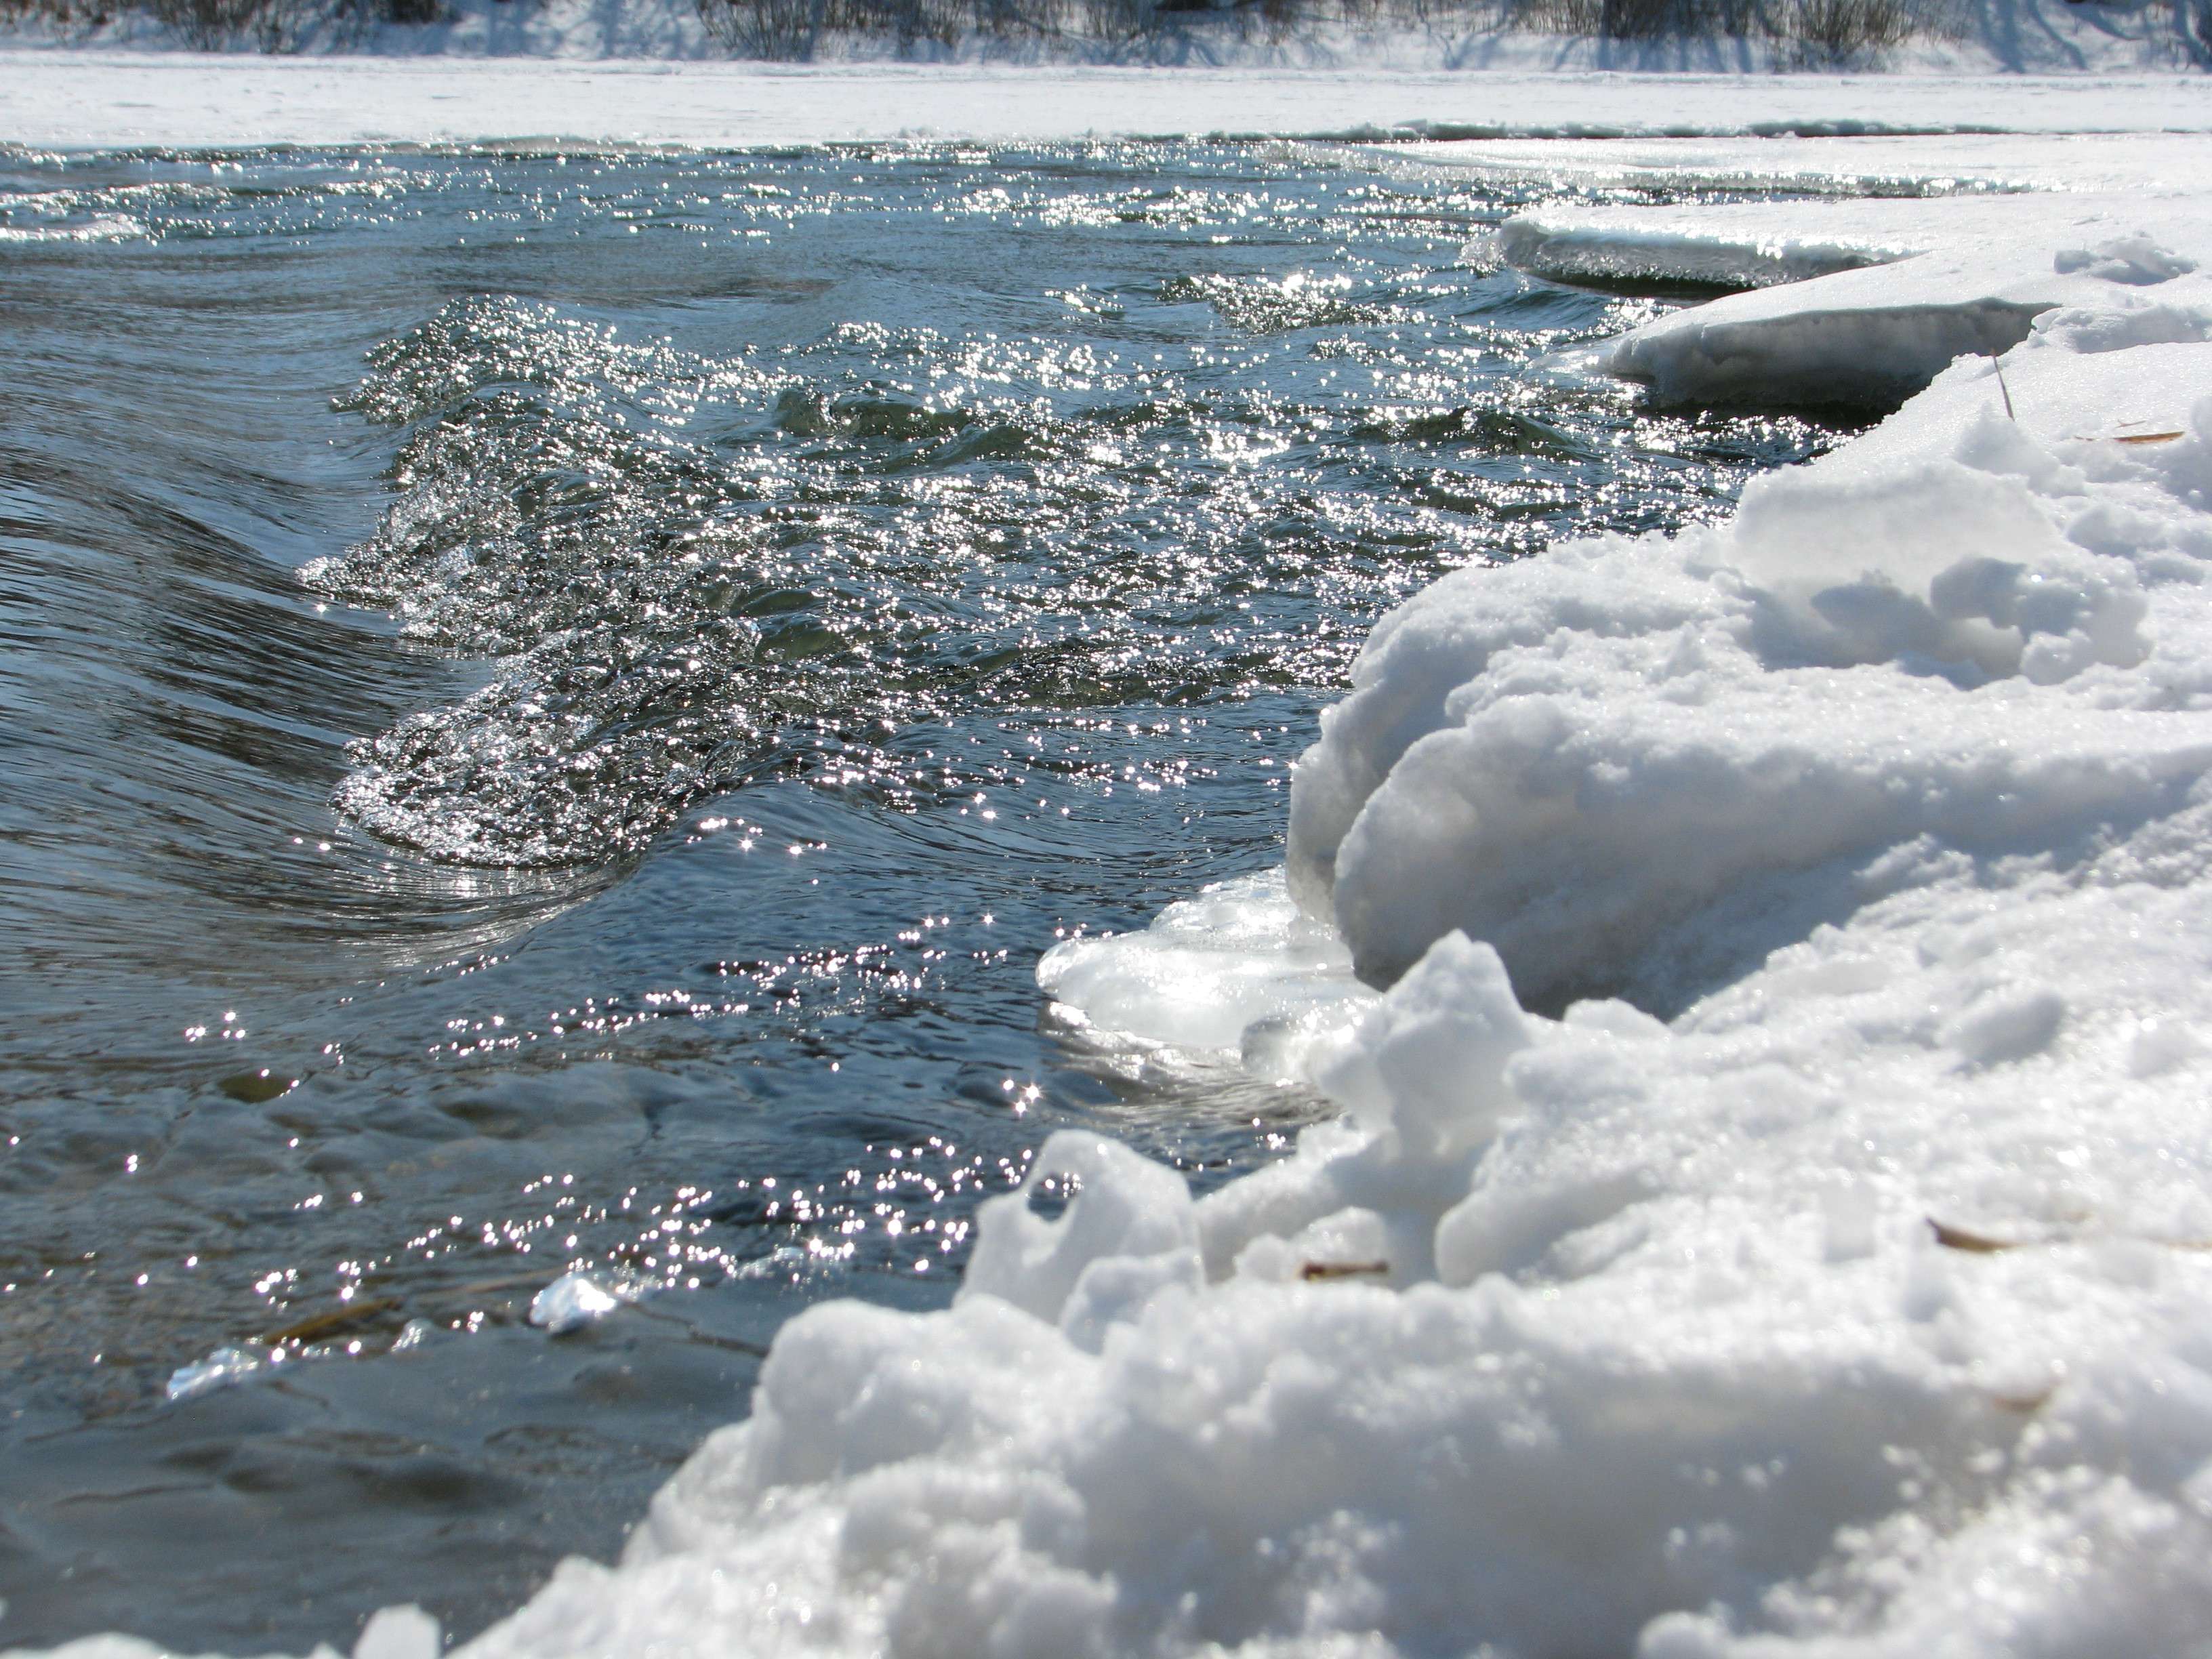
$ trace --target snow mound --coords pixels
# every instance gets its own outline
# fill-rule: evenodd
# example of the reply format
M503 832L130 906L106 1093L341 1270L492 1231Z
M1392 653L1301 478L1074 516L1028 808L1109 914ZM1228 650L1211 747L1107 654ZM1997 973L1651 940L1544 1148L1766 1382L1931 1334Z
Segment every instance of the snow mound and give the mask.
M1388 983L1453 927L1496 945L1525 999L1623 990L1668 1012L1828 915L1849 914L1897 878L1899 849L1925 844L1991 869L2016 856L2088 860L2110 842L2194 809L2212 746L2212 659L2199 582L2208 544L2197 461L2212 436L2212 343L2147 346L2088 355L2067 348L2130 313L2057 311L2004 369L1967 360L1869 437L1819 462L1753 482L1732 523L1668 544L1612 538L1554 550L1540 561L1451 575L1385 621L1294 781L1289 878L1302 902L1340 927L1364 979ZM2095 431L2100 415L2133 403L2131 430Z
M1406 1653L1852 1654L1981 1653L2191 1653L2212 1612L2212 1357L2198 1310L2212 1273L2189 1245L2211 1227L2196 1117L2206 1051L2147 1033L2203 1023L2203 898L2138 896L2128 915L2051 882L2033 905L1987 895L1929 962L1908 914L1802 946L1699 1019L1669 1029L1619 1004L1583 1004L1558 1023L1522 1011L1493 950L1441 938L1320 1069L1350 1112L1282 1164L1194 1202L1178 1177L1097 1136L1056 1136L1036 1173L1081 1183L1066 1214L1047 1220L1021 1193L986 1206L975 1261L953 1308L921 1317L842 1303L807 1312L779 1336L748 1424L715 1437L660 1497L619 1569L575 1563L476 1653L1067 1654L1376 1655ZM2142 986L2058 994L2038 981L2133 925L2166 942Z

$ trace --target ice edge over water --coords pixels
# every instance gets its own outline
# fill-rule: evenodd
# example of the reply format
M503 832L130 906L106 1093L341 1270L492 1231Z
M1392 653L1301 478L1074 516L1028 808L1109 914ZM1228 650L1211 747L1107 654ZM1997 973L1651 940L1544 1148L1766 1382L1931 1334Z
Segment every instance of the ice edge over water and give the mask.
M1031 1176L1080 1183L1063 1216L1036 1214L1027 1191L987 1203L959 1299L925 1316L841 1302L811 1309L778 1335L749 1420L713 1437L657 1500L618 1568L573 1561L473 1654L1310 1655L2183 1655L2212 1652L2212 1142L2203 1107L2212 1043L2212 234L2190 210L2137 205L2156 237L2047 202L2019 204L1989 261L1929 253L1678 313L1627 337L1613 362L1690 397L1818 386L1820 363L1879 358L1897 383L1931 382L1865 438L1750 489L1732 522L1673 538L1601 537L1446 579L1385 619L1295 781L1286 904L1261 883L1214 891L1136 937L1054 951L1042 971L1051 995L1138 1039L1255 1054L1250 1031L1297 1025L1297 1065L1346 1110L1280 1163L1194 1201L1180 1176L1094 1134L1056 1135ZM1988 301L2031 309L1997 372L1917 319ZM103 1638L64 1650L81 1659L151 1650Z

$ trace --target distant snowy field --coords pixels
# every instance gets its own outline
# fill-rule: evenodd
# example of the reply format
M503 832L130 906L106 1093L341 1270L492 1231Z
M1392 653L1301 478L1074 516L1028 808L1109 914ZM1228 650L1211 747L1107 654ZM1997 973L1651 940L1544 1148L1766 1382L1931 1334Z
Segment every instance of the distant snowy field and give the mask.
M1145 933L1054 950L1040 987L1101 1042L1161 1043L1315 1083L1345 1109L1284 1162L1194 1202L1178 1176L1095 1135L1055 1137L1036 1166L1083 1187L1062 1218L994 1200L957 1302L928 1316L832 1303L784 1328L748 1420L713 1437L659 1498L618 1567L572 1562L476 1655L1313 1656L2173 1659L2212 1654L2212 81L2188 76L2045 80L684 68L15 55L0 66L0 131L40 146L538 137L744 143L921 133L1354 132L1414 123L1633 139L1435 143L1396 151L1407 163L1574 180L1792 183L1808 200L1752 207L1534 207L1467 252L1559 277L1742 283L1747 292L1665 316L1604 349L1601 364L1675 402L1902 401L1894 415L1826 458L1755 482L1733 521L1674 538L1604 536L1445 579L1384 620L1295 780L1286 870L1179 905ZM395 1609L363 1635L361 1659L424 1659L435 1627ZM1866 179L1976 193L1876 201L1849 193ZM76 1659L151 1651L103 1638L65 1649ZM1890 129L1924 138L1729 136Z
M276 143L629 143L726 148L951 137L1016 143L1125 136L1349 137L1453 133L1542 137L1744 134L2204 131L2212 127L2212 76L2196 72L2030 77L1401 70L1360 67L1326 70L1158 69L901 64L771 66L750 64L327 56L306 58L20 48L0 51L0 141L53 150L138 146L215 148Z

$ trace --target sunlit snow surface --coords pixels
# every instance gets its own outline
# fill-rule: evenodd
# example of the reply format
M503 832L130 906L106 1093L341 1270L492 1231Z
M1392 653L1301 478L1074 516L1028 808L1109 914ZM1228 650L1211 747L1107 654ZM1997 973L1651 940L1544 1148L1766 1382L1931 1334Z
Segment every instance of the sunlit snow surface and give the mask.
M2141 234L2042 198L1990 228L2001 270L1937 253L1662 320L1616 350L1623 369L1715 351L1711 325L1744 319L1732 392L1827 337L1921 362L1927 306L2035 305L2002 361L1960 360L1865 439L1751 487L1732 522L1666 536L1577 540L1515 565L1451 574L1384 620L1294 781L1287 879L1303 921L1258 889L1211 893L1125 944L1047 958L1048 989L1099 1031L1227 1054L1342 971L1314 923L1327 917L1379 1001L1346 990L1297 1062L1345 1111L1284 1160L1194 1202L1182 1176L1091 1133L1055 1136L1020 1193L987 1202L962 1295L941 1312L823 1304L779 1334L749 1422L714 1437L659 1497L618 1568L572 1563L476 1654L1325 1655L2184 1655L2212 1650L2212 1140L2203 1112L2212 1037L2212 241L2191 210L2141 198ZM2043 267L2048 296L2003 287ZM1031 1197L1080 1189L1057 1215Z

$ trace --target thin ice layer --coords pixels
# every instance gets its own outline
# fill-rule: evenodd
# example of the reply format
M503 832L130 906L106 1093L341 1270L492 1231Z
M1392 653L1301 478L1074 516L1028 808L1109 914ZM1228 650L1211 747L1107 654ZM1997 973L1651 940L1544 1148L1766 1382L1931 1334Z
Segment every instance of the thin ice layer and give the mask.
M1039 985L1053 998L1064 1024L1092 1044L1161 1046L1199 1055L1228 1054L1266 1077L1296 1075L1310 1042L1355 1017L1374 997L1352 975L1351 958L1332 929L1300 909L1290 898L1279 870L1215 884L1194 898L1170 906L1151 927L1133 933L1068 939L1045 953L1037 969Z

